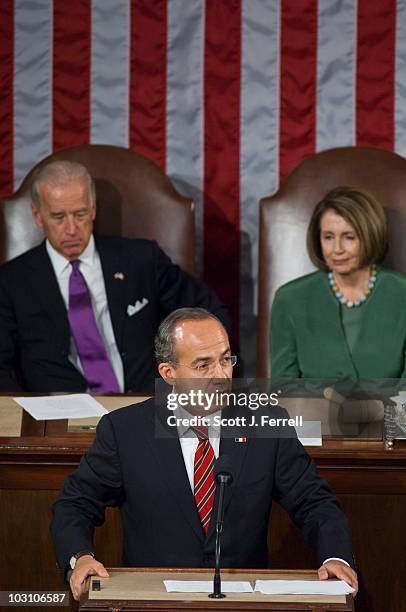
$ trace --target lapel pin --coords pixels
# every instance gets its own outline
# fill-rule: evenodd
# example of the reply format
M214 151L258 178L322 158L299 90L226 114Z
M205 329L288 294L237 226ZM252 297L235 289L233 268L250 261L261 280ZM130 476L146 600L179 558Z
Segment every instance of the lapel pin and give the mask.
M246 437L242 437L238 438L235 438L235 442L240 443L244 443L248 440L247 439Z
M116 272L114 275L114 279L119 280L124 280L125 277L123 273L121 272Z

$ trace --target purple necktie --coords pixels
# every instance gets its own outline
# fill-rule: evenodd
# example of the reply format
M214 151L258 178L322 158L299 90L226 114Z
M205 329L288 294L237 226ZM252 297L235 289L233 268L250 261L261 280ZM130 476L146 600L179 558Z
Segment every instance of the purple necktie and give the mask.
M104 343L97 326L94 314L89 291L85 280L79 269L80 260L71 260L72 270L69 280L69 301L68 316L71 330L77 350L90 390L95 393L120 392L117 380L108 357Z

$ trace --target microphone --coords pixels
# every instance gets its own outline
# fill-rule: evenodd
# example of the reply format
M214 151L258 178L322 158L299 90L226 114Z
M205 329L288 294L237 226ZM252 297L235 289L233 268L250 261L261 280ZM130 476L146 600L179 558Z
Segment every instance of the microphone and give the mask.
M214 477L217 482L219 478L226 478L227 484L231 484L233 479L232 470L232 463L230 457L227 455L221 455L217 460L214 467Z
M215 571L213 581L213 592L208 596L211 598L223 598L227 596L221 592L220 558L221 544L221 535L223 527L224 517L224 506L225 488L231 484L233 480L232 469L232 464L230 459L227 455L223 455L217 459L214 469L214 479L218 487L218 499L216 525L215 561Z

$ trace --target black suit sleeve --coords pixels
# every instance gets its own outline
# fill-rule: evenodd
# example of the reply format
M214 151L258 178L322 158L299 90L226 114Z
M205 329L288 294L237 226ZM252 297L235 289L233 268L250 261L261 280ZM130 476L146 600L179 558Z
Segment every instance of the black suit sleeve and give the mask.
M17 343L17 325L14 307L6 289L3 276L0 279L0 391L17 391L22 389L15 378L15 370L18 350Z
M182 270L179 266L175 265L165 253L157 246L156 265L156 274L157 290L160 297L160 302L163 318L176 309L182 307L201 307L206 309L218 317L230 334L231 328L231 323L229 315L226 308L221 302L215 293L202 281L190 275Z
M65 572L71 556L78 552L85 550L94 553L93 536L94 528L104 523L106 507L113 507L121 505L123 498L122 478L116 442L110 419L107 414L99 422L95 441L80 463L76 470L65 482L59 498L53 507L53 516L51 524L51 533L59 567Z
M293 521L301 530L308 545L315 551L319 564L323 563L328 557L337 557L346 561L353 567L353 559L350 534L346 519L336 499L325 481L318 475L313 462L299 441L295 438L278 440L277 460L275 470L276 493L275 498L289 514Z

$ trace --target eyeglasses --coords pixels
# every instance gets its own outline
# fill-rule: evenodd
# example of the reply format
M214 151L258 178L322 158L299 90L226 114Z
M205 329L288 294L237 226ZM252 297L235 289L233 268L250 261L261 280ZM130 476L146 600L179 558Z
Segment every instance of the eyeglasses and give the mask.
M200 364L196 366L190 366L186 364L178 363L176 365L184 366L196 372L199 376L204 377L208 377L213 375L216 371L217 363L219 363L222 369L225 370L231 368L235 366L237 362L237 355L229 355L223 357L217 361L213 361Z

